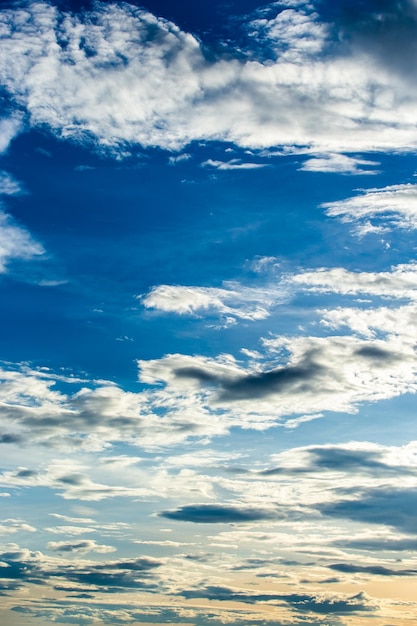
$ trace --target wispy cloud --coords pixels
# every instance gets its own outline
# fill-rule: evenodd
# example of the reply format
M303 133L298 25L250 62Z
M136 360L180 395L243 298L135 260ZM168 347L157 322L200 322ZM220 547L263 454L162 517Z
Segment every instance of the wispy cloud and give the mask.
M270 313L269 309L273 306L286 300L287 296L285 288L278 286L266 286L262 288L253 288L232 282L225 282L222 288L173 285L160 285L155 287L145 296L139 296L146 308L159 310L167 313L186 314L190 315L204 312L208 315L212 312L223 316L255 321L267 318Z
M0 273L6 273L8 270L8 264L15 259L20 260L28 260L43 255L45 251L41 244L34 239L26 229L16 224L12 218L0 209Z
M204 167L210 167L214 169L221 170L242 170L257 169L265 167L269 167L267 163L244 162L240 159L233 159L226 162L224 161L210 159L200 164Z
M407 230L415 230L417 226L417 185L407 184L394 185L379 189L375 188L366 190L355 196L343 200L323 203L321 207L326 209L327 215L341 219L345 223L351 223L355 225L355 232L359 235L364 235L370 232L385 232L395 228L399 228Z

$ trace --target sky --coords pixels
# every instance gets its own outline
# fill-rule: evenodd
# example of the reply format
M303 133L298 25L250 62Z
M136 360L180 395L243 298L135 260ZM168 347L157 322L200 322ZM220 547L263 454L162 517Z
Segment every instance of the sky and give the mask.
M0 597L1 626L166 626L410 626L416 623L417 526L416 353L417 285L416 231L417 227L417 0L286 0L264 4L257 0L169 1L1 1L0 6Z

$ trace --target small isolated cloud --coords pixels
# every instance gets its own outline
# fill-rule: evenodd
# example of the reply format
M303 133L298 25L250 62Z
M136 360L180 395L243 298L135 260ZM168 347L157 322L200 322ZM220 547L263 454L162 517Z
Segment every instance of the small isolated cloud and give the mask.
M18 195L25 192L22 186L12 175L4 171L0 171L0 195Z
M262 509L239 505L235 506L231 505L224 505L202 504L200 505L187 505L174 510L161 512L158 516L173 520L193 522L194 523L206 523L210 524L215 523L238 523L262 521L281 518L279 512L268 509Z
M89 165L79 165L75 167L75 171L81 171L79 172L85 171L89 171L97 169L93 166Z
M47 547L49 550L62 553L69 552L78 552L82 553L93 552L105 554L106 553L115 552L116 548L112 546L98 544L93 540L79 540L71 542L70 541L48 542Z
M184 153L174 156L170 156L168 160L169 165L174 166L180 163L182 163L186 162L192 158L192 155L188 153Z
M58 526L46 528L46 531L55 534L79 535L92 533L97 532L94 528L75 526Z
M7 271L9 262L16 259L27 260L43 255L45 251L41 244L34 240L28 231L22 227L17 225L10 216L0 210L0 273L6 273Z
M305 161L299 169L303 171L317 172L338 173L345 174L366 175L376 174L379 172L373 168L379 164L379 162L367 160L336 153L332 153L321 156L316 156ZM367 166L366 170L361 166Z
M323 203L321 207L325 209L327 216L339 218L343 223L351 223L355 225L355 232L359 235L364 235L370 232L385 232L397 228L413 231L417 228L417 185L409 184L400 184L378 189L378 188L363 190L360 194L343 200Z
M257 169L265 167L268 167L268 164L263 163L245 162L240 159L233 159L227 162L216 160L210 159L200 164L204 167L210 167L214 169L221 170L238 170L242 169L246 170L251 169Z

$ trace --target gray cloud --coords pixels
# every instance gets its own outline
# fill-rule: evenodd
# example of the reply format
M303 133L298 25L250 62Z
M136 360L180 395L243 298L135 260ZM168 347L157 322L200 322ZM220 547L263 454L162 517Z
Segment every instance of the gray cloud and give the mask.
M339 563L330 565L328 567L333 570L344 573L350 573L367 574L387 577L406 576L413 576L417 573L417 569L401 569L401 570L389 568L383 566L377 565L363 566L356 564Z
M271 510L243 506L221 505L202 504L200 505L187 505L171 511L163 511L158 515L168 519L198 523L236 523L260 521L264 520L279 519L280 514Z
M378 551L391 551L395 552L399 551L412 552L417 552L417 538L404 538L400 539L392 538L382 538L380 539L366 538L364 539L358 539L350 541L337 541L336 543L344 547L373 552Z
M359 498L328 503L319 507L322 514L333 517L349 519L369 524L377 524L391 526L402 532L417 534L417 528L415 514L417 507L417 490L412 488L405 489L382 488L365 491Z
M335 3L327 3L331 14L342 39L352 47L357 48L376 58L389 69L408 75L414 71L415 64L417 57L417 45L416 41L417 29L417 4L412 0L342 0Z
M219 399L225 401L243 400L247 399L262 398L274 393L279 393L290 388L295 392L310 389L319 374L325 369L306 358L305 365L289 366L270 371L238 377L231 379L223 378L219 375L197 367L186 367L175 369L174 374L180 378L191 378L203 383L214 383L221 387Z
M248 603L261 602L275 603L280 604L284 603L289 605L294 609L302 613L307 613L311 611L320 614L326 614L343 615L352 613L373 611L376 607L374 603L363 593L348 597L339 595L319 595L295 593L291 594L257 593L254 591L243 592L226 587L216 586L208 586L201 589L185 591L180 593L187 598L207 598L213 600L219 600L232 602L236 601Z

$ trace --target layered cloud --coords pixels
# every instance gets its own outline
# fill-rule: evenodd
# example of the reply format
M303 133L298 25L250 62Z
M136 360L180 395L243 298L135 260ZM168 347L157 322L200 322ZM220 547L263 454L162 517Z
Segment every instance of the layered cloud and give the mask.
M384 36L374 38L373 46L350 46L330 42L329 33L340 26L325 22L309 5L281 9L274 4L268 12L248 21L233 49L229 42L226 56L212 54L192 35L182 31L175 25L134 6L98 3L92 12L79 15L60 12L58 8L42 1L3 10L1 14L2 52L0 59L0 79L16 106L25 110L32 126L48 126L58 136L93 142L120 155L127 154L129 143L177 150L193 140L223 140L254 148L273 146L309 147L321 153L386 149L412 149L417 140L414 122L416 91L413 83L377 53Z

